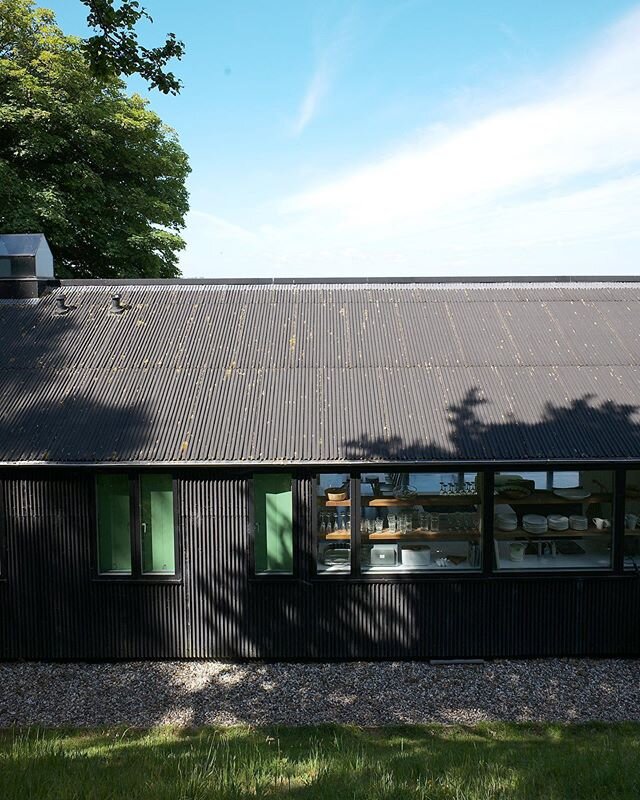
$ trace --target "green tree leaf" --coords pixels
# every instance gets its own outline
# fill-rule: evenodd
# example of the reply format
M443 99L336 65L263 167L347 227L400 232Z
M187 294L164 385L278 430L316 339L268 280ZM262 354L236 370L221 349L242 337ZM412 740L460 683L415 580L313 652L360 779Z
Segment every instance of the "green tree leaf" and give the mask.
M114 7L114 0L80 0L89 9L88 24L97 31L96 35L89 37L83 45L94 75L101 77L138 74L148 82L150 86L166 94L178 94L182 85L172 72L166 71L167 62L175 58L179 60L184 54L184 44L176 38L175 33L169 33L163 46L148 49L139 43L136 26L141 19L152 20L146 10L135 0L119 0L118 6Z
M51 11L36 8L30 0L1 0L0 11L0 232L44 232L51 246L60 277L177 277L177 254L185 245L180 235L189 203L185 180L191 168L174 131L167 127L139 95L126 96L122 80L113 76L98 78L92 73L81 40L62 34Z

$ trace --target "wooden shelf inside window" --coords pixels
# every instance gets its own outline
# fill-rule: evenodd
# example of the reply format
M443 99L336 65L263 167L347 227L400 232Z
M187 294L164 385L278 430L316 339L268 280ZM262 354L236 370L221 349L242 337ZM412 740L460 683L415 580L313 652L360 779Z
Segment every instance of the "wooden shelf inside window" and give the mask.
M439 531L425 531L417 528L409 533L404 533L393 531L385 531L368 534L362 534L362 541L374 542L379 541L402 542L410 543L417 541L435 541L433 540L463 541L480 538L480 534L477 530L463 531L453 531L449 530Z
M380 497L362 498L362 505L373 507L411 507L415 505L430 506L473 505L479 503L479 496L475 494L439 495L416 495L412 497L403 498L387 497Z
M320 540L334 541L347 540L351 540L351 535L350 531L338 529L329 533L323 534L318 534L317 538Z
M416 495L408 498L384 497L361 497L361 507L370 507L407 508L417 505L439 507L437 506L476 505L481 501L476 493L467 495ZM330 501L323 497L318 497L318 507L334 508L339 507L351 507L351 499L339 501Z
M560 497L548 491L536 491L526 497L515 499L506 497L499 494L494 496L494 503L498 504L519 505L589 505L597 503L608 503L612 502L612 494L593 494L586 498L580 499L571 499Z
M494 539L501 541L510 540L518 538L522 539L526 539L530 541L556 539L602 538L611 536L611 528L603 530L595 528L589 528L586 530L572 530L556 531L550 530L541 534L533 534L521 529L517 529L513 531L494 531Z
M420 529L415 529L409 533L386 530L368 534L362 534L362 541L377 542L375 541L404 542L408 543L425 540L438 540L463 541L480 538L480 534L477 530L459 531L446 530L442 531L427 531ZM317 538L321 541L342 541L351 539L350 531L340 530L325 534L318 534Z

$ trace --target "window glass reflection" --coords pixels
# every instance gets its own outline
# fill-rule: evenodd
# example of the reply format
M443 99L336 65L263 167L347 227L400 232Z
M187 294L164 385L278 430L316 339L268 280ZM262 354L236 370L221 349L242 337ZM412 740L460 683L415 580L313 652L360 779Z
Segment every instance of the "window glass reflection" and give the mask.
M478 570L481 566L481 475L475 472L438 473L430 472L407 473L362 473L361 478L361 547L360 560L363 573L395 572L400 573L463 570Z
M640 470L628 470L626 474L624 530L624 569L634 569L640 573Z
M612 561L613 472L594 470L576 471L503 472L495 474L494 523L495 568L502 570L599 569L611 568Z
M317 476L315 484L317 514L315 530L316 544L316 566L318 574L343 574L351 572L351 508L349 475L344 473L324 473Z

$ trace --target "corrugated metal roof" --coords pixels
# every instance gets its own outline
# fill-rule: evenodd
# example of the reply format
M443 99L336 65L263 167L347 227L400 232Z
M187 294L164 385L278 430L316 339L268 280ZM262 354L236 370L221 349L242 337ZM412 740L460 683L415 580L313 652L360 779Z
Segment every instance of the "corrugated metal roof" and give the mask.
M573 282L466 283L159 284L65 282L37 304L0 305L0 409L0 463L253 463L294 462L555 460L640 458L640 282ZM109 314L110 296L117 291L128 308L122 315ZM62 294L73 310L60 316L55 300Z

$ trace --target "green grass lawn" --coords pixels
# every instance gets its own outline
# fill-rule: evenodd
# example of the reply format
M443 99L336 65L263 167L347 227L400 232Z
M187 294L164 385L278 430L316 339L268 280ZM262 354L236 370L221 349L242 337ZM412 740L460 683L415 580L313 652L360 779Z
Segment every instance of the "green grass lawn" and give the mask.
M5 800L92 798L151 798L155 800L295 797L303 799L452 798L467 800L486 798L573 800L579 798L640 798L640 725L531 725L489 724L472 727L410 726L371 729L337 726L204 729L192 730L161 728L145 731L122 729L51 731L34 729L0 731L0 799Z

